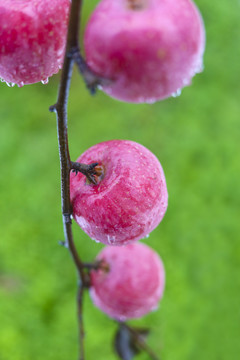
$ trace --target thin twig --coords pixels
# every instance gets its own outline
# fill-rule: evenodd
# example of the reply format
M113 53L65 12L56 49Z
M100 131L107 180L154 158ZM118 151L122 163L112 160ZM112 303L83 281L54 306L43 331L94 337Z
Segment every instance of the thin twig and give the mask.
M63 223L65 238L65 247L67 247L71 255L78 273L78 288L77 305L78 313L79 335L80 352L79 359L84 360L83 336L84 332L83 324L82 303L83 291L88 281L87 275L84 271L84 266L78 254L74 243L72 231L70 192L70 179L71 163L68 145L67 107L74 60L72 55L73 49L78 47L78 36L80 24L80 16L82 0L72 0L70 11L69 23L68 30L65 55L59 88L57 103L50 107L50 111L56 112L57 118L57 127L59 150L61 173L61 191L62 207Z
M76 33L78 33L81 0L73 0L71 8L67 41L65 58L64 61L61 77L57 102L55 105L50 108L51 111L55 111L57 115L57 126L59 147L59 151L61 171L61 185L62 207L63 221L66 245L68 248L72 256L80 277L83 281L84 277L83 265L77 253L73 240L71 224L71 215L70 190L70 184L69 182L70 178L71 162L69 153L68 142L67 113L67 106L73 66L74 60L67 55L70 48L75 45L77 38Z
M109 264L108 264L103 260L95 260L94 262L90 263L86 263L84 262L83 264L84 268L88 270L88 271L95 270L101 270L105 272L109 272L110 269Z
M136 330L132 327L125 323L121 322L120 325L126 328L132 335L138 346L144 351L154 360L160 360L160 359L153 351L148 345L144 339L144 337Z
M82 56L78 47L74 49L72 55L75 62L81 75L82 75L86 85L91 94L93 95L96 93L97 89L99 86L108 85L112 82L112 80L101 77L96 74L90 69L85 60Z

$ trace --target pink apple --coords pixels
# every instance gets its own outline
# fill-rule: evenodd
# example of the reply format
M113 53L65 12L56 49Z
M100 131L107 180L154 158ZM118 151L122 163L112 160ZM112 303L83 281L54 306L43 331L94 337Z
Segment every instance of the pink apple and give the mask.
M40 81L47 82L48 77L58 72L62 65L64 54L66 38L70 0L40 0L36 1L30 0L1 0L0 5L0 78L8 83L12 83L20 85L36 83Z
M136 243L121 247L116 247L108 246L103 249L97 257L97 260L102 260L105 268L91 271L91 280L90 295L95 305L112 318L123 321L133 318L138 318L157 308L159 301L163 294L165 282L165 274L163 264L157 253L143 243Z
M92 147L79 157L76 161L87 164L97 163L103 168L103 174L98 180L98 185L89 184L84 175L71 173L70 180L70 192L74 219L87 234L93 239L106 244L119 245L125 244L142 238L148 235L161 221L166 211L168 196L163 170L157 158L150 151L140 144L131 141L121 140L114 140L100 143Z
M203 23L200 13L192 1L187 0L102 0L93 13L87 25L84 40L87 62L91 69L101 76L112 79L112 83L103 86L102 90L111 96L122 101L138 103L147 102L153 102L170 96L178 92L183 87L190 84L193 76L202 70L202 60L205 44L205 32Z

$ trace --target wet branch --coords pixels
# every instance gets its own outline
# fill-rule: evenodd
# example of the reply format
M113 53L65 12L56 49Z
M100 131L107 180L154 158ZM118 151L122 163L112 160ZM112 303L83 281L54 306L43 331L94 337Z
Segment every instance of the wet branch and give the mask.
M64 62L61 77L57 101L55 105L51 106L49 110L56 113L57 119L57 129L59 149L61 176L61 189L62 209L63 223L65 238L64 246L68 249L71 255L77 271L78 279L77 309L78 315L80 352L79 356L79 360L84 360L84 348L83 307L83 290L89 285L88 275L84 270L84 266L78 254L73 240L71 214L72 210L70 200L70 172L72 168L72 163L70 157L68 143L67 109L70 85L74 62L74 54L78 48L78 38L80 23L80 17L82 2L81 0L72 0L70 14Z

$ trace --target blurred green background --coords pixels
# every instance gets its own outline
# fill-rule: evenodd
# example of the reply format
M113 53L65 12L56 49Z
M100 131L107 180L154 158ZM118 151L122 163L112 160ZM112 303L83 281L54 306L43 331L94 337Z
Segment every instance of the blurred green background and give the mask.
M192 86L184 89L180 97L168 99L153 105L134 105L117 102L100 92L93 98L88 94L77 72L74 72L69 105L69 126L70 148L72 159L97 142L117 138L134 140L144 145L157 155L163 166L167 180L169 195L169 206L165 218L146 242L158 252L164 261L167 279L165 294L158 311L132 323L153 328L148 342L157 353L161 353L164 360L177 360L208 359L212 360L239 359L240 347L240 250L239 243L240 221L240 140L240 31L239 22L240 4L238 0L212 2L205 0L198 0L197 4L201 11L206 25L207 41L204 72L194 78ZM76 359L78 350L75 309L76 283L75 271L67 250L58 246L58 240L63 240L60 203L60 176L55 121L55 115L48 112L48 107L55 102L59 78L55 75L48 85L38 84L21 88L8 88L4 83L0 87L0 230L0 360L7 360L57 360ZM112 351L112 339L116 325L91 304L90 298L85 296L86 359L113 360L117 357ZM74 224L74 236L83 259L91 262L102 246L92 241ZM85 4L83 25L97 1ZM138 359L148 359L147 354L141 354Z

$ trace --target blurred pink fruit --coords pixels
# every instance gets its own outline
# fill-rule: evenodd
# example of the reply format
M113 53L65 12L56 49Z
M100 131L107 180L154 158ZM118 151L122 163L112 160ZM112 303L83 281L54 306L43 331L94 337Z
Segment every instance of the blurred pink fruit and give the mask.
M97 260L104 260L104 269L94 270L91 271L91 283L90 294L95 305L112 318L123 321L133 318L138 318L157 308L159 300L162 298L165 282L165 274L163 264L157 253L143 243L136 243L121 247L114 247L108 246L103 249L97 257Z
M115 98L123 101L136 103L153 102L179 93L181 88L190 84L193 76L198 72L202 71L202 60L205 44L205 34L204 25L200 13L192 1L186 0L102 0L93 13L87 25L84 40L87 62L91 69L101 76L112 79L112 83L103 86L103 91Z
M0 78L8 83L17 84L21 86L34 83L41 81L46 84L48 77L58 72L62 65L63 61L65 47L70 0L41 0L37 1L29 0L1 0L0 5Z
M97 185L88 184L84 175L71 173L70 180L70 190L73 213L74 218L83 230L93 239L106 244L119 245L125 244L142 238L148 235L161 221L166 211L168 196L165 178L162 168L157 158L150 151L140 144L131 141L119 140L112 140L95 145L89 149L77 159L78 162L89 164L97 162L103 169L103 175L100 177Z

